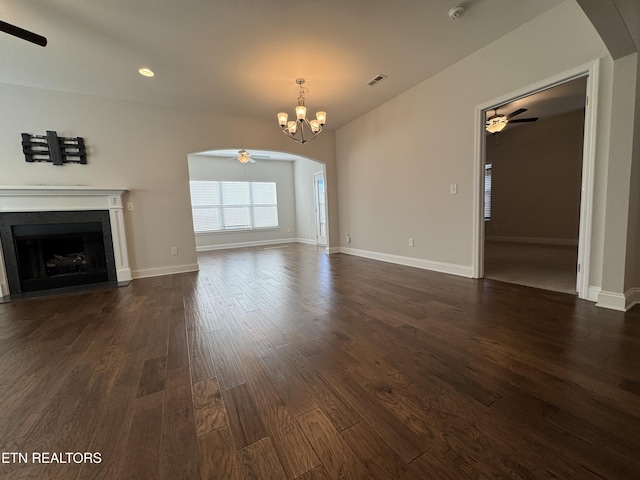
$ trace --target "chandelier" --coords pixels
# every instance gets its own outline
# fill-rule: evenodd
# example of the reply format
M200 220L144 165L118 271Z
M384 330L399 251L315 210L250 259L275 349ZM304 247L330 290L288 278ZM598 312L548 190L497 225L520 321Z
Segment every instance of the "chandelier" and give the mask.
M288 121L288 113L282 112L277 114L279 124L283 133L299 143L303 144L313 139L321 133L326 121L326 112L320 111L316 113L316 119L310 120L306 119L305 92L308 90L303 86L306 80L299 78L295 81L299 86L298 104L296 108L296 120Z

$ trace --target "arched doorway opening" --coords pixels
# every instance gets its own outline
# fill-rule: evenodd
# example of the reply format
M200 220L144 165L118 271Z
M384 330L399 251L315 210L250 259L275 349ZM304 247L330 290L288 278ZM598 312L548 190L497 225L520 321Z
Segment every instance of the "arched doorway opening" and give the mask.
M328 212L326 208L326 165L317 160L286 152L245 148L224 148L193 153L188 155L188 161L193 220L197 251L281 244L294 242L312 244L328 250Z

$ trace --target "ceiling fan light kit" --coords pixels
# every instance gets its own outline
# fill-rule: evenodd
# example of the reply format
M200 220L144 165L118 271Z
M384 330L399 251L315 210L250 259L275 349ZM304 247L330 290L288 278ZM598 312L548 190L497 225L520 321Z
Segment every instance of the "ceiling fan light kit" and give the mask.
M256 162L251 158L251 153L244 149L238 150L237 159L241 164L254 163Z
M139 74L145 77L150 77L148 78L155 76L155 74L150 68L146 67L143 67L138 70L138 72Z
M304 86L305 80L299 77L296 81L299 87L298 103L295 109L296 116L296 120L288 120L288 114L280 111L277 115L278 121L283 133L292 139L302 144L306 143L314 138L321 133L326 122L326 112L320 110L316 114L316 118L312 120L308 120L306 116L305 95L306 90Z
M502 131L506 127L508 120L505 116L499 115L501 116L493 116L487 121L486 130L491 133L498 133Z
M500 132L510 123L528 123L537 121L538 117L518 119L512 120L512 118L527 111L527 109L521 108L507 115L498 114L496 107L493 115L486 120L485 124L485 128L488 133L495 134Z

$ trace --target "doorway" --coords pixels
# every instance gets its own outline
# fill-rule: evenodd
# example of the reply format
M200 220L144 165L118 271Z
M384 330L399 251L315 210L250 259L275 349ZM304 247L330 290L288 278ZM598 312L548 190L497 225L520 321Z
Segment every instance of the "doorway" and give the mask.
M579 231L584 112L586 93L586 77L581 77L498 107L489 113L490 118L510 117L504 129L498 133L489 133L485 147L485 277L538 288L576 294L577 290L578 239Z
M478 227L475 231L477 249L474 253L474 278L486 277L546 289L577 293L580 298L590 298L589 271L593 184L595 110L588 103L596 104L597 61L589 65L517 93L490 102L476 108L479 128L476 144L479 150L476 157ZM508 121L502 131L490 135L485 129L488 118L504 115Z
M326 193L324 173L325 172L321 171L313 174L314 183L314 195L316 227L316 233L317 245L326 246L327 240L327 221L326 198Z

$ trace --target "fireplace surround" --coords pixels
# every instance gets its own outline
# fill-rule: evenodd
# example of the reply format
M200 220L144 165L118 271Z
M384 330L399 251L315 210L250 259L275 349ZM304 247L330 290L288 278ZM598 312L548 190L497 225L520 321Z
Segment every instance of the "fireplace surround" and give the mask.
M125 226L123 214L123 199L129 189L110 189L80 186L0 186L0 297L86 283L127 282L131 280L131 271L128 261ZM26 269L26 280L17 273L19 268Z

